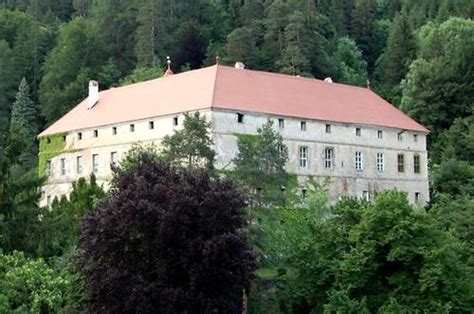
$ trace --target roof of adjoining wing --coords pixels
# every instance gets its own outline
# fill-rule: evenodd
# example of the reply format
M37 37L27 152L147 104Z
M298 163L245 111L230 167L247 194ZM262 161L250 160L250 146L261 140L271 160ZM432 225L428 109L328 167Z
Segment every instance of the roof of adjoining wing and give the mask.
M259 71L237 69L227 66L216 65L173 75L100 92L99 101L93 109L87 111L87 98L41 133L40 137L53 134L114 124L189 111L213 108L287 116L336 122L387 127L424 132L428 130L377 95L370 89L335 83L328 83L320 80Z

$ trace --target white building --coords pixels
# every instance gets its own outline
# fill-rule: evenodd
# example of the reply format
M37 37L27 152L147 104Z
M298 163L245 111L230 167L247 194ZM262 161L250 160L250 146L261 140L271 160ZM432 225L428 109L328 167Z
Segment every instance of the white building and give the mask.
M330 178L330 193L333 200L343 195L371 198L376 191L393 188L408 192L409 201L424 205L429 199L426 139L428 130L388 103L369 89L306 78L217 65L174 75L170 73L161 78L99 92L98 82L90 81L89 97L82 102L40 134L40 173L47 174L47 181L43 187L41 204L45 205L55 197L66 195L72 190L72 182L93 172L100 183L106 183L111 177L110 164L117 162L135 143L160 143L163 137L181 127L184 112L201 111L212 124L211 131L216 153L216 168L231 167L231 162L237 153L237 133L255 134L260 126L270 119L275 121L274 126L282 135L289 152L288 172L297 174L303 190L306 178L312 176L317 182Z

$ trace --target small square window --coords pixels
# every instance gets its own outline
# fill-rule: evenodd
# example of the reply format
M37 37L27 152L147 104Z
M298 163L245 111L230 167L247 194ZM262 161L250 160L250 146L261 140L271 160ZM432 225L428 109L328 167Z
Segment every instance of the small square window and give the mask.
M117 133L117 127L112 127L112 135L116 135Z
M383 137L383 131L382 130L378 130L377 133L377 135L378 139L382 139Z
M355 131L356 136L361 136L361 128L356 128Z
M285 125L284 121L285 123L284 119L280 118L279 120L278 118L278 124L280 129L283 129Z
M64 141L65 143L67 138L65 134L62 138L63 138L63 143Z
M94 137L98 137L98 130L94 130L93 133Z
M301 131L305 131L307 130L307 126L305 121L301 121L300 123L300 127Z
M130 124L130 132L134 132L135 130L135 125L134 124Z
M326 133L331 133L331 125L330 124L326 124L325 129Z
M178 126L178 121L179 123L178 118L179 117L174 117L173 120L173 124L174 126Z
M362 199L366 201L370 201L370 195L369 191L365 190L364 190L362 194Z
M149 129L154 129L154 121L149 121Z
M82 133L80 132L77 134L78 140L82 140Z
M415 192L415 202L418 203L421 201L421 193L419 192Z
M237 122L239 123L243 123L244 115L240 113L237 113Z
M414 134L413 137L414 142L417 142L418 140L418 135L416 134Z
M397 139L400 141L402 141L403 138L402 133L403 132L401 132L397 134Z

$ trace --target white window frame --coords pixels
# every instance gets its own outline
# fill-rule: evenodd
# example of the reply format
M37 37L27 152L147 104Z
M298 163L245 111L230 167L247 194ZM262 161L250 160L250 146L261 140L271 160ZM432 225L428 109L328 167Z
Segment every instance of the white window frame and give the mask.
M65 158L61 158L60 161L60 174L61 176L65 176L66 174L66 160Z
M98 173L99 169L99 154L93 154L92 157L92 172L94 173Z
M363 153L361 151L357 151L354 156L355 166L356 171L363 171L364 166L363 165Z
M324 167L327 169L332 169L334 164L334 148L330 147L326 147L324 151Z
M384 153L380 152L379 151L376 155L376 167L378 172L384 172L385 168L385 162Z
M299 164L300 168L308 168L308 160L309 150L307 146L300 146L299 149Z
M83 157L81 156L77 156L76 159L76 171L78 175L82 175L83 171Z

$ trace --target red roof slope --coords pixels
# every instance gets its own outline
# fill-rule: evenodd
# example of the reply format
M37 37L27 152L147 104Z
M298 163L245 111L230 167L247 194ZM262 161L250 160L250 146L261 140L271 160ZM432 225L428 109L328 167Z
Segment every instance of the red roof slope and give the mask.
M388 127L424 132L428 130L368 89L341 84L324 82L319 80L294 76L215 65L210 67L156 79L100 92L99 101L91 110L87 110L87 98L44 131L38 135L43 136L52 134L107 125L200 109L214 108L262 113L337 122Z

